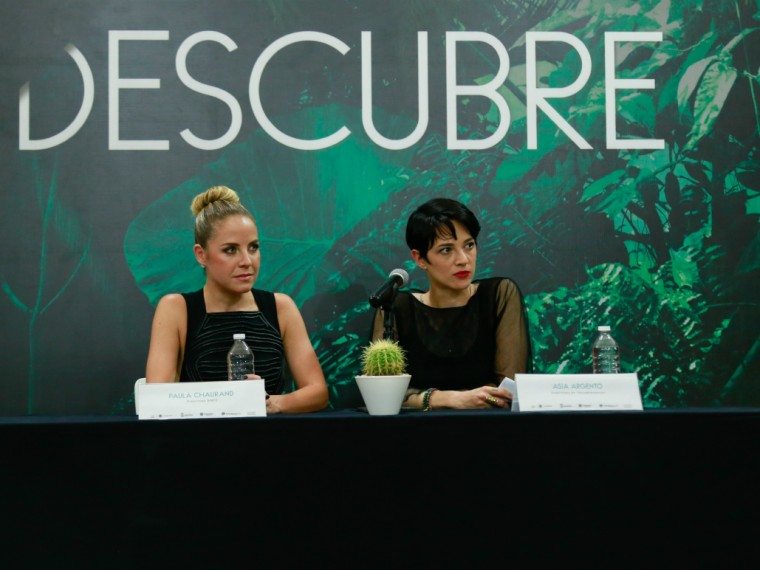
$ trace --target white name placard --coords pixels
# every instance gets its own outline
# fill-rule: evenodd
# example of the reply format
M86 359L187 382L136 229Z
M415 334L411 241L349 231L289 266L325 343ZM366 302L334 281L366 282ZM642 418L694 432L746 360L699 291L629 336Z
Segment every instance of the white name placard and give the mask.
M148 384L138 381L135 386L135 396L136 412L139 419L185 419L235 417L266 416L266 401L265 384L263 380L244 380L238 381L186 382Z
M520 412L531 411L627 411L643 409L637 373L623 373L619 374L515 374L516 389L519 395L519 408Z

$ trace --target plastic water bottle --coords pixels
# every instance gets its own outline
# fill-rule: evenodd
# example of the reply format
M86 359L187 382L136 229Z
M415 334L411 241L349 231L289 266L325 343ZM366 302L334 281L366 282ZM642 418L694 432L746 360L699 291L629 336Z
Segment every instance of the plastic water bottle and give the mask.
M252 351L245 341L245 334L238 333L233 335L233 344L229 351L227 356L228 372L228 380L246 380L246 374L254 374L254 356Z
M598 326L598 335L593 345L592 351L593 369L593 373L601 373L605 374L614 373L620 373L620 350L618 345L611 335L609 326Z

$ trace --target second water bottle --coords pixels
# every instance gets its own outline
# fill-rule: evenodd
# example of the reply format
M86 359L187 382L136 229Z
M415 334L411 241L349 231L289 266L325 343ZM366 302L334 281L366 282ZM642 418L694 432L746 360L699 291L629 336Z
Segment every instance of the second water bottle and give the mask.
M593 373L600 373L604 374L615 373L620 373L620 350L618 344L611 335L609 326L598 326L598 335L593 345L592 354Z

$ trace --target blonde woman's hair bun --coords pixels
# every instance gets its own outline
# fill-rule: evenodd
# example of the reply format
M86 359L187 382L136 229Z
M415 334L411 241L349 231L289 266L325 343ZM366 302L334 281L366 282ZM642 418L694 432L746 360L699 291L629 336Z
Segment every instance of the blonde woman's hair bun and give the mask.
M229 216L240 215L253 219L251 214L240 201L238 194L228 187L219 185L211 187L199 194L192 200L190 208L195 218L195 242L205 248L208 241L214 233L215 227Z
M219 201L224 201L232 203L240 203L240 200L236 192L227 186L219 185L208 188L208 189L202 193L197 195L193 200L190 207L194 216L196 216L210 204Z

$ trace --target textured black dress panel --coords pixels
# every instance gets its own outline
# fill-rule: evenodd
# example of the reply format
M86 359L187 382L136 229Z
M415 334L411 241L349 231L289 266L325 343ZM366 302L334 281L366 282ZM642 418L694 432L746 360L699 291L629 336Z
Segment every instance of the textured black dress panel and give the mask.
M227 354L233 342L233 333L245 333L247 342L254 354L254 372L265 379L266 393L271 394L281 394L283 387L283 360L284 350L278 322L274 294L268 291L252 290L260 311L243 311L207 313L202 289L193 293L183 294L186 302L188 315L188 325L184 359L182 365L180 381L216 381L227 380Z

